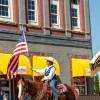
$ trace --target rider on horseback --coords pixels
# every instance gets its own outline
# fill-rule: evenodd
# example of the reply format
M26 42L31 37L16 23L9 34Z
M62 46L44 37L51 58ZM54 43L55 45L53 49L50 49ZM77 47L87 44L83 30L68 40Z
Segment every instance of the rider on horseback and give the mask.
M44 59L47 60L47 65L49 65L45 68L41 70L35 69L31 69L34 71L40 74L44 75L44 78L41 79L41 81L48 81L48 83L49 83L53 93L55 95L56 99L57 100L59 99L59 95L57 90L56 87L57 82L56 75L56 69L53 65L54 61L54 58L50 57L46 58L48 59Z

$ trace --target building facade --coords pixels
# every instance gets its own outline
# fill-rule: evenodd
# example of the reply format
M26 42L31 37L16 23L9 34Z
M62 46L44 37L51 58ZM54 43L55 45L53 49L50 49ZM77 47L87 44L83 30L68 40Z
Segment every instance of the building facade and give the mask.
M40 56L51 56L55 58L58 62L60 67L60 72L59 81L60 81L69 85L73 85L72 66L72 58L81 59L92 59L92 55L91 34L90 25L89 4L89 0L0 0L0 52L3 53L12 53L16 45L18 40L22 33L23 29L25 33L28 46L30 58L35 55ZM86 79L86 87L83 94L93 94L94 92L94 80L88 77ZM12 88L11 87L12 93L11 91L10 95L14 95L14 98L11 99L11 96L10 99L13 100L17 100L15 88L13 87L16 87L16 79L11 82L9 84ZM1 80L6 77L4 76L6 75L1 75L0 77L2 78ZM5 83L5 85L8 84L8 83ZM85 84L84 81L83 84ZM87 91L86 93L84 92Z

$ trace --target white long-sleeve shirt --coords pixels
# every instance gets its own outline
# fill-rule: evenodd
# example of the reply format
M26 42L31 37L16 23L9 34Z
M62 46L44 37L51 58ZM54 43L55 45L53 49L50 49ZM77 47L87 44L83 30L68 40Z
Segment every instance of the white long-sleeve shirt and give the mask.
M48 80L47 81L51 80L54 76L55 74L56 76L56 69L57 68L53 67L52 68L50 71L49 75L48 76L44 76L44 80ZM48 65L47 67L41 70L37 69L34 69L32 70L42 75L45 75L45 71L49 69ZM51 67L51 66L50 65L50 67Z

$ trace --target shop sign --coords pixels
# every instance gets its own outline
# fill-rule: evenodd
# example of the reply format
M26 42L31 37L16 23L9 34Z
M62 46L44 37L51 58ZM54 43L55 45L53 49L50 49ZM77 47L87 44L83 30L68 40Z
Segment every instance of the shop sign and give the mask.
M87 75L91 76L91 69L86 69L86 75Z
M26 74L26 66L19 66L18 69L18 74Z
M98 71L100 71L100 50L93 58L90 63L91 71L91 77L95 77L94 76Z

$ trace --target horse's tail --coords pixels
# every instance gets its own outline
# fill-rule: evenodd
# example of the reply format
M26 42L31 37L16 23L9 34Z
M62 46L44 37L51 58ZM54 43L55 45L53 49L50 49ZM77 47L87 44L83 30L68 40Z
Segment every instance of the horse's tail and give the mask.
M75 100L80 100L80 98L76 90L72 87L70 88L72 89L75 96Z

